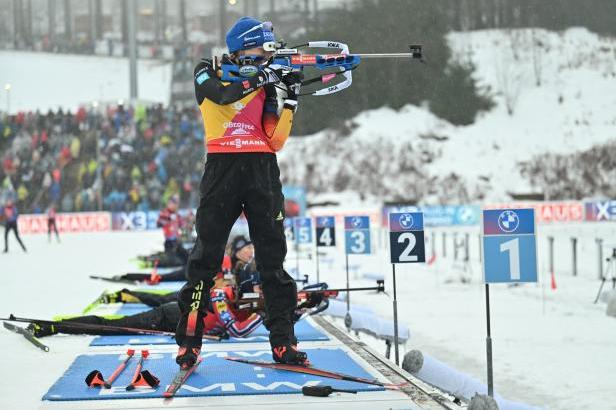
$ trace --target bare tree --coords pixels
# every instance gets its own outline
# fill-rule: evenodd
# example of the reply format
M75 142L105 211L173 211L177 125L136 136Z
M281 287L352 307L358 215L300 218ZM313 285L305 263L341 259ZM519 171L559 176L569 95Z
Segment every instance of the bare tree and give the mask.
M537 29L533 28L531 31L531 46L532 56L533 70L535 81L536 86L539 87L542 85L542 75L543 67L542 63L543 49L543 43L538 36Z

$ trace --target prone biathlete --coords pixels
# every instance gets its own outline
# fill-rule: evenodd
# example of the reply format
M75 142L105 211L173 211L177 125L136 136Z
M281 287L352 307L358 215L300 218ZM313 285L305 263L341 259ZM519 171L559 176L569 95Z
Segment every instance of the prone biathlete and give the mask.
M161 304L159 301L153 302L156 307L148 311L125 317L109 319L104 317L92 315L71 318L60 321L52 325L33 321L27 328L37 337L41 337L53 335L58 333L73 334L114 335L135 334L135 331L120 330L96 329L95 325L112 326L142 329L160 330L174 332L181 314L177 300ZM210 314L203 319L204 334L212 336L243 338L248 336L263 323L263 312L257 311L236 310L234 302L238 299L238 291L232 274L223 275L221 271L216 277L214 287L209 291L210 301ZM87 328L72 327L72 323L88 324L94 326ZM148 297L148 295L137 294L137 296Z

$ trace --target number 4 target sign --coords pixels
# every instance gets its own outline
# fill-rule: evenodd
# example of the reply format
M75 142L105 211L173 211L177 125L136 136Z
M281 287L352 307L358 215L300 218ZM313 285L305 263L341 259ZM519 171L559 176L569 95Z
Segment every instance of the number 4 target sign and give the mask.
M335 238L336 238L335 231L335 216L316 216L316 239L317 247L335 247L336 243Z
M423 213L419 212L409 212L405 213L389 213L390 243L391 264L404 263L420 263L425 262L425 249L424 238Z

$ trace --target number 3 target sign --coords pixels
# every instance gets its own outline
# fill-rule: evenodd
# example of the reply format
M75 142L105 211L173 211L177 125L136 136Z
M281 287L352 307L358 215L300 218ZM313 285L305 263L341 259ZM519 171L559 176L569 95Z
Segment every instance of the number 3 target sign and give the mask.
M409 212L405 213L389 213L390 243L391 264L404 263L420 263L425 262L425 251L424 236L423 213L419 212Z
M370 221L368 216L347 216L344 218L345 228L345 248L346 254L371 254L370 229Z
M485 283L533 282L537 282L537 256L536 249L535 216L534 209L504 209L499 210L483 210L483 267Z

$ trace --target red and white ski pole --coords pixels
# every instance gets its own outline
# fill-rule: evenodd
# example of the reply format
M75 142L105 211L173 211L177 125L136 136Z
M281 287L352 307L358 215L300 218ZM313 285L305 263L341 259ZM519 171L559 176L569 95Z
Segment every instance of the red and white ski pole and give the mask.
M134 355L134 349L127 349L127 357L115 370L106 382L102 374L99 370L94 370L90 372L87 376L85 380L86 384L90 387L99 387L103 386L108 389L110 389L112 384L115 380L122 372L126 367L128 363Z

